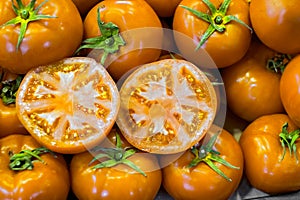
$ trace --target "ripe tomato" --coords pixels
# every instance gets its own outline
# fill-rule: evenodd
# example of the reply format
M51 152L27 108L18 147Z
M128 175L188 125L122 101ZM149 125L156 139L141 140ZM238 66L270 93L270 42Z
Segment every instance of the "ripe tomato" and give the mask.
M39 145L30 135L22 135L14 134L0 139L0 175L1 179L0 186L0 199L33 199L62 200L67 198L70 186L69 175L68 169L66 163L61 155L55 154L55 155Z
M281 78L280 85L280 94L282 102L286 111L289 116L298 127L300 127L300 113L299 109L300 103L300 55L298 55L291 60L286 67Z
M152 7L159 17L173 17L175 11L178 5L181 1L182 0L170 0L166 1L158 0L146 0L147 3Z
M122 85L120 91L121 104L117 120L117 123L124 137L134 146L144 151L161 154L176 153L184 151L194 145L204 136L214 120L216 114L217 104L217 100L213 85L203 72L193 64L187 61L178 59L164 59L159 61L146 64L139 67L131 74L127 78Z
M46 147L56 152L70 154L82 152L102 141L106 136L114 124L116 119L119 107L119 94L116 85L103 66L99 64L92 58L78 57L68 58L52 64L38 67L29 71L24 78L17 93L16 104L17 113L20 120L25 127L33 137Z
M107 67L108 71L115 80L117 80L125 73L131 69L142 64L157 60L160 56L163 36L162 26L159 18L150 6L143 0L125 0L121 1L107 0L99 3L91 9L84 20L85 40L81 48L95 49L88 56L93 57ZM103 28L103 32L99 30Z
M299 160L300 156L299 137L299 130L286 114L274 114L272 115L266 115L258 118L249 125L241 135L240 142L244 155L245 165L245 173L251 185L256 188L267 193L275 194L296 191L300 189L300 167ZM296 131L293 133L289 132Z
M222 76L226 92L228 107L233 113L245 120L252 121L258 117L266 114L283 113L284 109L281 101L279 88L281 75L281 71L280 68L285 66L288 61L284 55L276 53L276 52L270 49L254 38L247 54L243 59L229 67L222 70Z
M78 9L83 19L84 19L86 15L92 8L93 7L102 0L72 0Z
M251 0L250 7L250 17L253 29L259 38L264 44L278 52L292 54L296 53L300 53L300 20L299 22L300 14L300 3L296 0Z
M201 49L206 51L212 58L218 67L221 68L231 65L241 59L245 54L250 44L251 37L249 14L249 8L248 3L244 0L205 0L201 1L197 0L182 0L175 12L173 22L173 29L189 37L191 41L188 41L186 38L179 34L175 34L175 40L179 50L186 59L200 65L203 61L201 55ZM205 21L198 16L203 14L206 17ZM232 20L231 21L229 16L239 21ZM211 18L211 24L206 21ZM209 4L211 8L208 7Z
M0 68L0 131L0 138L8 135L16 133L23 134L28 134L28 133L17 117L17 113L15 105L15 96L22 78L22 77Z
M161 170L157 158L152 154L137 152L128 146L125 148L117 135L116 144L112 145L113 140L109 141L110 146L98 146L98 151L92 151L74 155L70 166L70 170L72 181L72 189L79 200L85 199L94 200L106 199L115 200L123 199L126 200L136 199L153 200L158 192L161 184ZM117 132L112 131L108 138L112 138L110 135ZM135 166L138 170L134 169Z
M15 1L7 0L2 0L0 3L0 11L1 15L0 22L0 66L18 74L24 74L31 68L50 63L72 55L81 43L83 32L83 24L79 12L74 4L71 0L51 0L47 1L41 0L19 0ZM15 24L10 20L15 19L22 18L22 20L17 20ZM14 7L19 11L18 15L14 11Z
M162 169L163 173L163 185L167 192L175 199L193 200L204 199L224 200L229 198L237 188L241 180L243 173L243 154L240 146L233 136L228 132L222 129L218 134L218 128L212 127L216 130L210 130L209 137L213 138L217 136L216 143L209 144L211 140L206 144L203 144L199 151L201 156L195 158L195 154L190 150L186 151L180 158ZM212 159L217 157L230 165L230 167L223 164ZM222 176L209 166L208 163L222 171Z

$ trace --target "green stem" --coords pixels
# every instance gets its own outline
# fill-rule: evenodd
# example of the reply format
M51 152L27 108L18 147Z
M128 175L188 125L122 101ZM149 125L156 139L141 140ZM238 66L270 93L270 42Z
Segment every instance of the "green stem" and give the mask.
M216 7L209 1L211 0L202 0L207 6L209 9L211 14L201 12L192 8L183 5L179 5L183 8L187 10L193 14L200 19L201 19L205 21L210 24L209 25L207 29L203 35L201 36L200 41L196 49L197 50L203 46L203 45L208 39L215 31L222 33L227 30L226 29L226 25L232 21L235 21L244 26L248 28L251 32L252 34L252 28L248 25L239 19L235 16L231 15L226 15L229 6L231 2L231 0L224 0L218 10Z
M300 129L295 130L291 132L288 132L288 123L286 123L282 126L282 130L280 134L279 135L280 139L280 143L281 143L283 149L283 153L281 158L280 160L281 162L284 158L286 153L286 148L288 148L290 154L292 157L292 153L295 156L296 160L297 163L298 161L297 150L296 141L299 139L300 135Z
M16 17L8 21L0 26L0 28L11 25L15 25L20 24L20 31L16 47L16 50L19 50L19 48L25 36L26 31L29 23L35 21L41 20L44 19L55 18L55 16L53 16L38 14L38 12L40 9L48 0L43 1L42 3L35 8L35 4L36 0L31 0L29 4L28 5L24 5L22 1L23 0L16 0L16 4L14 4L14 0L12 0L12 8L16 15Z
M32 170L34 166L33 164L35 161L39 161L43 163L44 163L44 160L38 155L46 153L52 153L53 155L53 152L48 149L44 147L40 147L32 150L23 150L20 152L16 154L12 154L10 151L10 162L9 166L11 170L17 171L28 170Z
M205 145L201 145L200 149L195 146L191 149L192 153L196 156L195 157L190 163L187 167L194 167L198 165L199 163L203 162L205 163L213 170L228 181L231 182L232 180L223 173L215 164L215 163L219 163L227 167L234 169L241 169L238 167L234 166L221 157L219 152L213 149L215 143L219 134L214 134L216 135L212 136L208 143Z
M101 20L100 13L101 9L99 6L97 14L97 19L98 25L101 35L96 37L85 39L82 44L75 53L76 54L83 49L94 49L103 50L103 54L100 61L100 62L103 66L109 54L112 54L116 52L120 49L120 47L125 45L126 44L119 32L119 30L118 26L111 22L105 23Z
M282 74L285 68L290 61L291 61L292 57L291 55L287 54L283 54L277 53L274 57L270 58L267 62L267 69L268 69L277 73L281 73Z
M106 160L101 162L100 163L93 166L92 169L108 168L116 166L120 164L123 164L128 166L141 174L146 177L146 173L141 170L138 166L129 160L127 159L136 153L136 149L123 149L121 139L118 133L116 133L116 147L114 148L105 148L101 147L93 150L103 152L98 154L90 161L89 166L97 160L100 161L100 159L105 158L106 158Z
M24 76L23 75L19 75L15 80L11 80L1 81L2 88L0 92L0 97L2 100L3 104L7 105L15 103L16 95L17 92L22 80Z

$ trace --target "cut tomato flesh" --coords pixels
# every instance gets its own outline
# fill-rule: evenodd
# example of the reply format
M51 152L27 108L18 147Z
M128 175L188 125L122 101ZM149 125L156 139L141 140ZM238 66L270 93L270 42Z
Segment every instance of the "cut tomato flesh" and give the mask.
M60 62L45 66L42 66L28 72L24 78L17 94L16 105L18 116L25 128L42 144L55 152L64 153L78 153L86 150L101 142L109 132L115 122L119 106L119 94L115 83L102 65L90 58L75 57L65 59Z
M121 102L119 113L117 119L117 123L125 138L133 145L141 150L153 153L165 154L182 152L201 140L211 125L215 117L217 105L216 95L213 86L207 77L201 70L191 63L183 60L170 59L166 59L157 62L151 63L141 66L128 76L122 85L120 91Z

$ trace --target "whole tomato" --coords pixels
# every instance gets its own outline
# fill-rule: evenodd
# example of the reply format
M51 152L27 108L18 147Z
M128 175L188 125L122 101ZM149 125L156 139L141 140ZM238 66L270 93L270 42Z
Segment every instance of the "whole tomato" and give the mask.
M43 0L18 0L14 1L8 0L2 0L0 3L0 11L1 15L0 22L0 66L18 74L24 74L31 68L50 63L72 55L77 49L81 42L83 34L83 24L79 12L74 4L71 0L51 0L47 1Z
M243 151L245 163L245 173L251 185L256 188L264 192L272 194L276 194L296 191L300 189L300 167L299 160L300 156L299 139L299 133L300 131L286 114L275 114L271 115L266 115L258 118L246 127L239 141Z
M17 116L17 113L15 103L15 96L17 91L19 87L19 85L22 80L22 76L19 76L6 70L0 69L0 131L0 138L11 134L17 133L21 134L25 134L29 133L27 131L19 120Z
M229 132L222 130L218 134L218 128L214 127L215 130L210 130L210 138L207 144L203 143L199 150L198 147L193 148L187 151L176 160L169 165L163 168L163 185L167 192L175 199L193 200L204 199L224 200L229 198L237 188L241 180L243 173L243 154L240 146L233 136Z
M98 60L103 64L114 79L117 80L124 74L131 69L140 65L157 60L159 58L161 51L163 34L162 25L157 15L147 2L143 0L125 0L119 1L111 0L107 0L99 3L92 8L87 15L84 21L84 28L85 32L83 44L79 49L94 49L87 55Z
M67 199L70 186L69 175L68 169L65 161L62 156L58 154L54 154L47 149L40 146L30 135L24 135L14 134L0 139L0 175L1 179L0 186L0 199L11 199L54 200L62 200Z
M300 3L296 0L251 0L250 7L250 18L253 29L259 38L264 44L278 52L292 54L296 53L300 53L300 20L299 22L300 14Z
M253 39L250 47L246 55L241 60L229 67L223 69L221 74L222 76L225 88L228 106L232 112L241 118L248 121L252 121L258 117L266 114L283 113L284 109L281 101L279 88L282 71L289 61L291 59L286 55L280 54L270 49L256 39Z
M289 116L298 127L300 127L300 113L299 109L300 103L300 55L298 55L292 59L288 64L285 69L282 75L280 83L280 94L283 105L285 109L285 110Z
M173 17L175 11L178 5L181 1L182 0L169 0L165 1L159 0L146 0L147 3L152 7L159 17Z
M85 199L94 200L106 199L113 200L117 200L122 199L126 200L137 199L150 200L154 199L161 185L161 170L159 166L157 158L153 154L137 152L118 134L114 128L108 136L109 140L105 140L102 144L90 152L86 152L74 155L71 161L70 169L71 177L72 190L79 200ZM117 134L114 139L110 134ZM116 144L111 145L115 138Z
M173 29L181 34L175 34L175 41L178 47L178 48L185 58L200 65L204 62L201 56L203 54L203 50L207 52L214 61L217 67L222 68L231 65L241 59L245 54L250 44L251 38L251 32L249 14L249 4L244 0L183 0L178 6L175 12L173 22ZM185 35L189 37L191 41L187 40L183 35Z

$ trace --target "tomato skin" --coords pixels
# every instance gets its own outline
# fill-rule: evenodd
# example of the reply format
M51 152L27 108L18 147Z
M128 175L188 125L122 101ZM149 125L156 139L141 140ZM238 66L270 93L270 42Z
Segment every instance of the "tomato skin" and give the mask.
M300 114L299 110L300 102L300 55L299 55L295 57L294 57L286 67L282 75L280 83L280 94L282 102L286 111L289 116L298 127L300 127Z
M188 169L187 166L195 156L190 151L186 151L180 158L169 165L163 168L163 185L166 190L174 199L179 200L213 199L216 200L218 199L223 200L228 199L232 193L236 190L242 177L243 171L243 157L241 149L238 143L230 133L225 130L223 130L220 134L215 144L215 148L220 154L223 159L235 166L241 167L237 170L228 168L216 162L217 167L224 172L224 174L233 180L229 182L214 171L206 164L202 162L195 167Z
M282 156L283 150L279 140L279 134L284 123L288 122L288 130L291 131L297 129L295 125L286 114L275 114L273 115L266 115L259 118L252 122L243 132L239 141L243 151L245 163L245 173L251 185L258 189L268 193L275 194L295 191L300 189L300 180L299 176L300 170L300 166L293 155L290 155L288 148L283 160L280 162ZM299 143L296 142L298 158L300 155Z
M300 14L299 12L300 8L300 3L296 0L288 0L290 1L282 0L251 0L250 7L250 17L252 25L254 31L263 43L276 51L284 53L292 54L300 52L300 24L299 20Z
M31 68L50 63L72 55L81 43L83 32L83 24L79 12L74 4L71 0L51 0L39 9L39 14L55 16L57 18L48 19L44 19L37 21L29 22L25 36L18 50L16 49L17 41L19 34L20 25L10 25L0 28L0 66L18 74L24 74ZM16 17L12 9L12 1L8 0L4 0L0 2L0 10L1 16L0 23L1 25ZM44 0L37 0L35 5L39 5ZM26 5L31 1L28 0L21 1Z
M204 13L209 13L207 6L202 1L194 0L183 0L176 9L173 21L173 29L189 37L193 41L189 41L179 34L175 34L175 40L179 50L183 54L186 59L191 60L200 65L203 61L201 54L201 49L206 51L214 61L217 67L223 68L233 64L243 57L249 47L251 39L251 34L249 29L242 25L236 22L227 23L225 32L221 33L215 31L198 51L194 51L204 33L207 29L209 24L203 20L198 18L193 14L179 6L184 5ZM250 24L248 3L244 0L232 0L227 11L227 15L233 15L249 25ZM211 0L218 10L218 6L224 1L219 0Z
M102 8L100 15L102 21L106 23L111 22L118 26L121 34L126 43L126 46L121 46L118 52L108 55L105 65L108 71L115 80L119 79L128 71L136 66L157 60L160 56L163 36L162 25L157 15L151 7L143 0L125 0L121 1L107 0L99 3L90 10L84 21L85 38L92 38L101 35L97 22L98 7ZM89 56L98 58L96 57L100 55L94 50L95 56L91 53Z
M137 199L150 200L154 199L161 185L161 171L158 165L158 163L154 155L142 153L137 153L130 157L129 159L147 173L147 178L132 169L124 166L125 165L119 165L115 167L98 169L94 170L90 168L94 165L89 165L89 163L93 158L92 153L86 152L74 156L71 162L70 169L72 180L72 189L79 200L85 200L83 199L94 200L107 199L112 200L125 199L123 200ZM147 168L149 170L157 169L154 171L146 172Z
M178 5L181 1L182 0L170 0L166 1L156 0L146 0L146 1L155 11L159 17L171 17L173 16L176 9Z
M222 76L225 88L228 106L231 111L241 118L247 121L252 121L258 117L266 114L283 113L284 111L280 96L280 84L281 74L270 70L267 68L268 60L272 58L276 55L276 52L270 49L254 38L246 55L238 62L227 68L223 69L221 74Z
M17 171L13 171L8 167L9 163L9 152L18 153L22 150L27 149L34 149L40 147L40 146L31 136L14 134L0 139L0 172L1 180L5 180L0 182L0 199L33 199L38 200L49 199L61 200L66 199L70 188L69 178L69 174L66 163L62 156L56 153L57 158L48 153L39 155L44 160L46 164L38 161L34 162L34 168L31 170Z
M83 19L84 17L85 19L86 14L88 13L91 8L101 1L102 0L87 0L89 1L85 0L72 0L78 9Z

